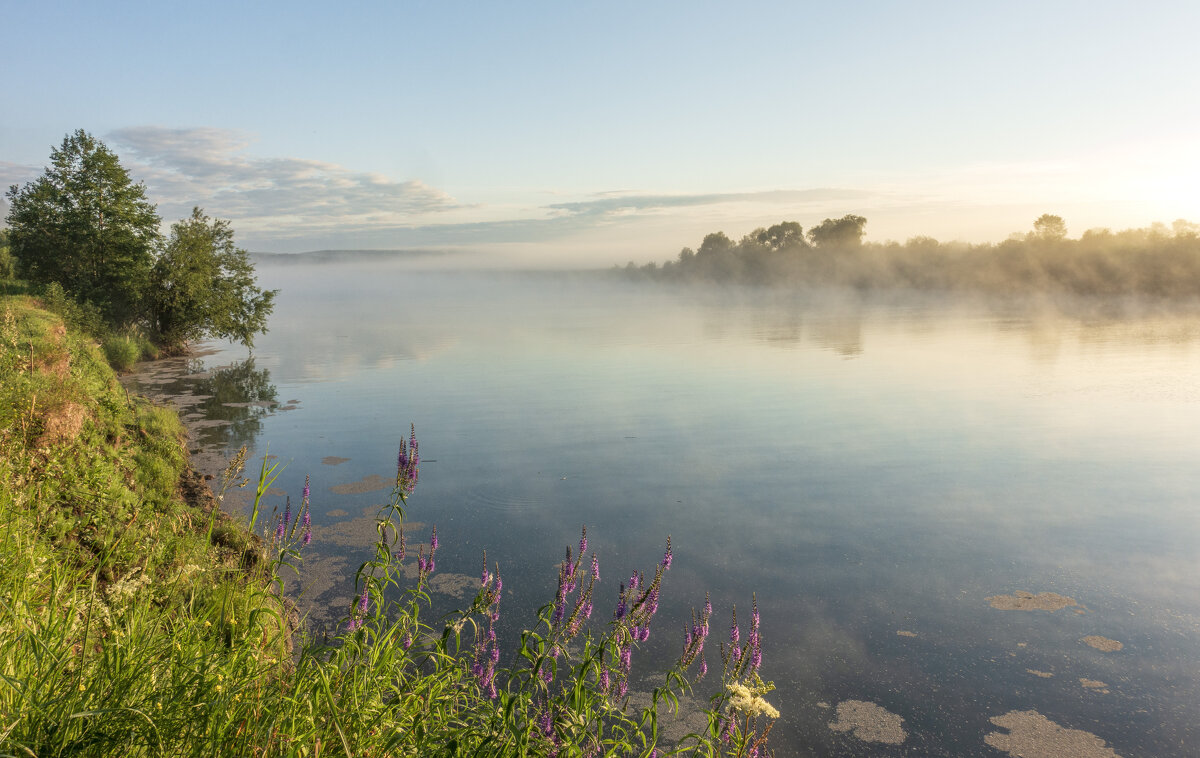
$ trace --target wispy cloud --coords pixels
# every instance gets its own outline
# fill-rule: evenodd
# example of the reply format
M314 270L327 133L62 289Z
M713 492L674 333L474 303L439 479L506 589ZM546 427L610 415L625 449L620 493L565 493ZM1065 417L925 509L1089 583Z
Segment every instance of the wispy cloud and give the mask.
M201 205L212 215L236 219L239 229L261 237L280 233L285 236L326 231L336 226L349 229L408 225L426 220L430 215L460 207L450 195L416 180L396 181L379 173L354 171L332 163L296 158L262 158L245 153L253 140L239 132L209 128L171 129L147 126L118 129L106 137L119 148L124 162L146 184L165 218L185 215L193 205Z
M851 189L817 188L806 190L781 190L734 193L682 194L647 194L601 193L589 199L580 201L557 203L546 206L549 210L584 217L613 216L653 212L670 209L731 204L764 204L797 206L824 205L833 202L847 202L860 201L871 196L869 192Z

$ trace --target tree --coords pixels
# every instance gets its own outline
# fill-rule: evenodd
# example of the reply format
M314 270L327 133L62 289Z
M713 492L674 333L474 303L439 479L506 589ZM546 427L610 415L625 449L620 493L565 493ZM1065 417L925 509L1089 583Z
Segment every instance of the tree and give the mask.
M173 224L168 242L153 267L151 278L153 285L151 298L153 326L159 340L169 349L208 335L233 340L252 347L254 335L265 332L267 319L272 310L276 290L265 291L256 286L253 266L245 249L235 248L233 232L227 220L211 219L197 206L189 218Z
M800 224L796 222L782 222L765 229L756 229L751 235L754 240L768 247L773 251L778 251L783 249L806 246L805 238Z
M51 165L40 178L21 187L14 185L8 190L10 243L19 276L39 284L58 282L67 294L80 301L94 305L112 325L132 324L144 315L144 301L159 235L160 219L153 204L146 199L144 185L132 182L115 154L88 133L80 129L65 137L60 148L51 151Z
M856 248L861 246L864 229L867 219L857 215L849 214L839 219L831 219L827 218L820 224L810 229L808 233L809 238L813 245L820 248Z
M706 235L696 253L700 257L708 257L716 255L726 254L733 250L734 244L724 232L715 232Z
M1036 239L1048 242L1057 242L1063 240L1067 234L1067 229L1064 221L1060 216L1049 214L1044 214L1034 221L1034 230L1033 234Z

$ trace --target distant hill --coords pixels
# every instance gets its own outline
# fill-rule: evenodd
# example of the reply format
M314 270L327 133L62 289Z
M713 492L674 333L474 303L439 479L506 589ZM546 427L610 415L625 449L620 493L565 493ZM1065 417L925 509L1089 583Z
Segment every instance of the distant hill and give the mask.
M459 254L461 251L429 249L347 249L345 250L322 250L299 253L276 253L258 252L250 253L251 259L257 264L295 264L360 262L377 263L391 262L421 258L443 257Z

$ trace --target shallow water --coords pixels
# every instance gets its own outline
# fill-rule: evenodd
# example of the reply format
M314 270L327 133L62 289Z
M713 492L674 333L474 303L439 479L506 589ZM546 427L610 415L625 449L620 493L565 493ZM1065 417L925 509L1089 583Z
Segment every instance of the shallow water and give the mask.
M142 390L166 389L208 426L196 432L195 448L228 452L244 442L288 464L275 486L297 498L306 473L312 475L316 539L303 579L314 619L342 615L352 592L343 582L368 552L371 512L387 496L368 477L393 477L397 444L415 422L424 461L409 517L440 532L438 573L477 576L483 548L505 575L504 619L511 634L553 596L557 562L584 523L602 564L601 619L630 571L653 568L670 533L675 555L652 638L635 656L635 678L677 654L686 615L710 590L717 613L713 639L724 634L735 602L744 632L754 591L763 619L764 675L779 687L768 699L783 713L771 740L780 755L1003 755L983 741L1003 713L1035 710L1063 727L1092 732L1120 755L1186 756L1200 750L1200 323L1194 314L1059 314L1009 303L963 305L928 299L866 303L834 294L662 289L583 277L453 274L331 266L263 266L259 281L281 290L270 330L253 351L218 344L189 364L164 364L159 379L140 378ZM847 700L872 702L903 719L903 743L863 742L865 732L829 727ZM1077 603L1057 610L998 610L987 599L1019 591L1059 593ZM1123 643L1120 651L1104 652L1082 641L1091 634Z

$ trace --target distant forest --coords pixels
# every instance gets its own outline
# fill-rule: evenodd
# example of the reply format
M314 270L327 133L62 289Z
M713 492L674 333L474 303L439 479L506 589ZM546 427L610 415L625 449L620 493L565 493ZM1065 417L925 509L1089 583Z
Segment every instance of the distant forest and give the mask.
M616 270L629 277L675 282L710 282L781 285L832 285L865 290L901 288L1010 294L1038 292L1109 296L1136 295L1177 298L1200 297L1200 224L1183 221L1115 232L1105 229L1089 229L1077 239L1069 239L1063 218L1046 213L1037 219L1029 233L1015 234L999 244L942 243L932 237L918 236L904 242L863 242L867 218L855 215L826 220L806 231L799 224L791 221L755 230L736 243L722 232L709 233L696 250L684 247L675 260L638 266L632 262Z

